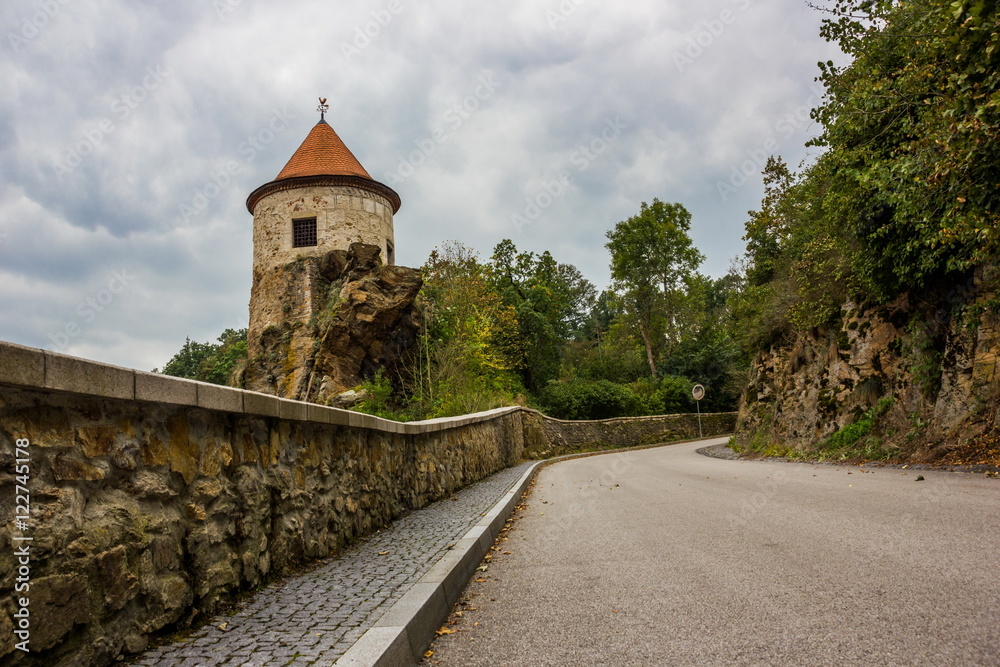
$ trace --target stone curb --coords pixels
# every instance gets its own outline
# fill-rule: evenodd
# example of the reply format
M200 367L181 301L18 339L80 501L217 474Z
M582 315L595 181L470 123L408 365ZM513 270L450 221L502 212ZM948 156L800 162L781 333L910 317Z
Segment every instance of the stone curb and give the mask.
M342 667L412 667L420 662L426 649L478 566L493 544L534 475L544 462L540 461L532 465L500 500L399 600L386 613L373 627L366 631L350 649L333 664Z

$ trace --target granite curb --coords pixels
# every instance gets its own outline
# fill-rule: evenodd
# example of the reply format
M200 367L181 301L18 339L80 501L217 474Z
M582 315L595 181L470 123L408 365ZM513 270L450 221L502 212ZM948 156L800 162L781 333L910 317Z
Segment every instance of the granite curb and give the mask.
M427 647L481 561L492 545L537 471L546 462L540 461L530 467L511 488L431 569L368 630L334 664L341 667L409 667L419 664Z

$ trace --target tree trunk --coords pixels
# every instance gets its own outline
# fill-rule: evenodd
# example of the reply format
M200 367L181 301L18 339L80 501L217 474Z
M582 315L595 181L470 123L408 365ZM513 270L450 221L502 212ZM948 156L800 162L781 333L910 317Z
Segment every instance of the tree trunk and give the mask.
M646 329L640 320L638 327L645 347L648 362L652 377L656 379L657 375L655 364L650 337Z

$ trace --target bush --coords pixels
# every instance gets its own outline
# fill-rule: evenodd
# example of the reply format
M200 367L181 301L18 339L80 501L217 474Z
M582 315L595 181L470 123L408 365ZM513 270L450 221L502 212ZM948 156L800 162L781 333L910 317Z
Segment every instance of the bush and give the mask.
M678 376L667 375L657 379L645 378L636 382L632 386L632 390L642 407L640 414L653 415L686 413L694 411L695 407L691 391L694 383L686 378Z
M641 412L640 402L628 387L605 380L592 381L576 380L567 382L552 382L541 393L539 397L543 412L557 419L576 420L603 419L633 415Z

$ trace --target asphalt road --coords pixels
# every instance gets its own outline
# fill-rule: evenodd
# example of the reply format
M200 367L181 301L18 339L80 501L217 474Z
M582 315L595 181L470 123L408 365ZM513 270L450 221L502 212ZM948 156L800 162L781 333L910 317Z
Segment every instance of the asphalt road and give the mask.
M434 654L423 664L453 666L560 665L1000 665L1000 481L977 474L712 459L695 452L712 441L558 462L540 471L535 487L491 563L467 589L461 616L433 646Z

